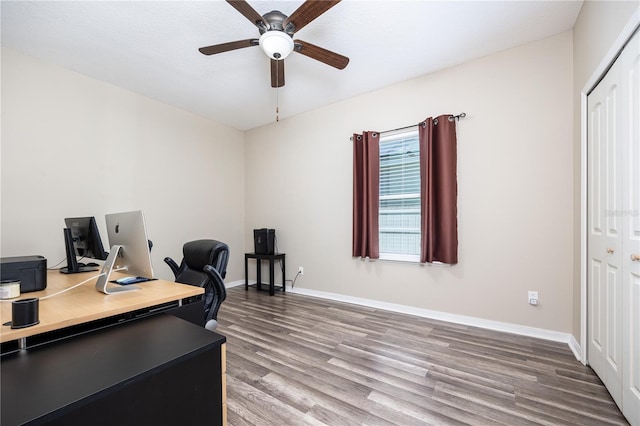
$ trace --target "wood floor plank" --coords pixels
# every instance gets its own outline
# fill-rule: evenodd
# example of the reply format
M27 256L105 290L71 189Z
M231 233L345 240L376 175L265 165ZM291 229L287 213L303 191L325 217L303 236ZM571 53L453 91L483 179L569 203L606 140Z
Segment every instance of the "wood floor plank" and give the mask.
M471 399L458 396L455 393L445 392L439 387L434 393L433 400L442 407L454 407L465 413L464 420L467 424L480 426L493 425L515 426L542 425L552 426L555 425L554 420L547 421L541 416L534 415L524 416L513 416L503 411L490 409L484 404L479 403Z
M383 371L378 366L370 367L353 361L349 362L341 358L334 358L328 361L335 369L331 369L331 373L344 377L359 383L366 384L373 389L381 388L386 389L393 388L408 392L412 392L421 396L429 395L435 387L437 381L427 377L421 377L411 374L407 374L403 376L397 374L389 374L389 370ZM396 373L396 371L391 372Z
M398 412L412 417L427 424L436 425L453 425L460 426L465 424L465 423L447 416L440 412L429 409L427 404L416 404L376 391L372 391L368 398L371 400L379 403L393 409Z
M566 413L571 413L568 417L572 419L581 419L580 422L574 422L574 424L593 422L600 422L614 424L620 424L619 420L615 418L618 411L617 407L613 404L588 404L587 402L579 401L572 397L563 396L560 392L549 392L547 389L544 393L538 392L536 388L529 388L531 389L518 390L516 394L516 403L521 406L534 406L542 408L541 412L555 412L554 408L560 408L559 412Z
M237 287L230 289L218 315L219 326L217 331L227 337L227 397L228 425L233 426L296 425L395 425L410 426L433 425L509 425L629 425L592 369L577 362L566 344L499 332L291 293L277 293L270 297L267 292Z
M270 424L277 425L288 424L320 426L325 424L309 416L282 402L268 394L237 380L232 380L227 383L231 385L234 392L228 393L228 397L236 401L243 401L243 412L245 416L250 412L252 416L252 421L256 424ZM235 409L235 404L228 404L228 408ZM287 420L283 424L283 419Z

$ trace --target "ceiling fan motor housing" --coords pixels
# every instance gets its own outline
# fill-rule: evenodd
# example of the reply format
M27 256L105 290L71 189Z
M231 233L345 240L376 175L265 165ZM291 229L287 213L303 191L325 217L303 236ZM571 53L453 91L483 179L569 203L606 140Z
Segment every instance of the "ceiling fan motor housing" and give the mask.
M283 31L292 37L295 31L295 26L290 22L285 29L282 25L287 17L288 16L279 11L275 10L262 15L263 19L268 23L269 27L265 27L261 21L257 23L261 35L267 31L274 30Z

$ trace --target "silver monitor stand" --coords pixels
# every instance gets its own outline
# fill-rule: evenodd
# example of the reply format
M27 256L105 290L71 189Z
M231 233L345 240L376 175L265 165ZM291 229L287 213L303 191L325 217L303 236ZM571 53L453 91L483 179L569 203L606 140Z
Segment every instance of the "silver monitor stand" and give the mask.
M129 291L138 290L141 288L132 285L122 286L109 286L109 278L119 253L122 249L122 245L114 245L111 249L109 254L101 270L101 275L98 279L95 286L96 290L105 294L112 294Z

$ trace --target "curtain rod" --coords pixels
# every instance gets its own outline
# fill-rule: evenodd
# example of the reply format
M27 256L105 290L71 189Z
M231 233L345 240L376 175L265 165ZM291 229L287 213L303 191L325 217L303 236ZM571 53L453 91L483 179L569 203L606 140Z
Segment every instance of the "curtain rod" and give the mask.
M398 128L390 130L383 131L378 133L382 134L408 129L413 127L423 125L423 127L425 123L423 120L422 122L415 124ZM457 115L449 115L448 118L449 121L459 120L466 117L466 113L463 112ZM438 118L434 119L434 124L437 125L437 119ZM353 137L350 137L350 140L353 140Z

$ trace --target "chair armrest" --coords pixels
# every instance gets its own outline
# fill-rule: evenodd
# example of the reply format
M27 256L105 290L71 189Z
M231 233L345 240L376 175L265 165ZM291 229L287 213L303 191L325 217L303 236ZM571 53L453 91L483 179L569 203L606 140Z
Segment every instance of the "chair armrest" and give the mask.
M165 263L169 266L173 273L175 278L177 278L179 267L173 259L169 257L165 257L164 259Z
M221 276L215 268L210 265L205 265L203 269L207 274L211 280L214 290L215 295L213 305L210 310L209 314L207 316L206 320L217 319L217 315L219 308L222 303L226 298L226 288L223 280Z

